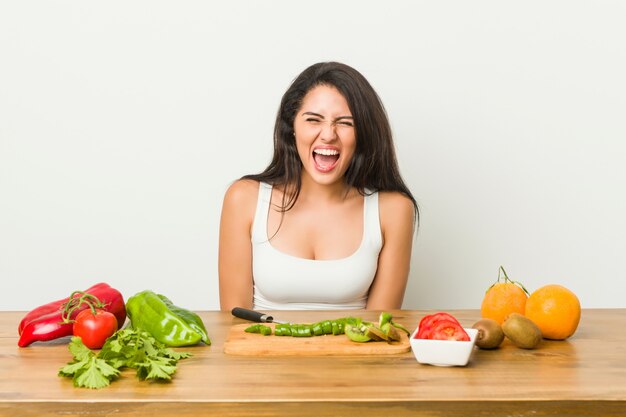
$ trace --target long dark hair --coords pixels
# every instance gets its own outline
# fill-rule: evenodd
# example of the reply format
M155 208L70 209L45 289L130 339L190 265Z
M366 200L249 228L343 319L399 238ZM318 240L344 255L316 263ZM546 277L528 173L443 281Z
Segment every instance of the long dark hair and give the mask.
M391 129L384 106L376 92L363 75L350 66L336 62L321 62L308 67L295 79L282 97L274 128L274 151L272 160L269 165L263 172L242 177L283 187L283 211L289 210L295 203L300 193L302 164L296 146L294 131L294 120L305 96L312 88L321 85L333 86L345 97L353 117L356 136L356 148L351 162L345 174L346 185L356 188L361 195L365 195L367 189L373 192L380 191L396 191L402 193L412 201L415 208L416 221L419 217L417 202L404 182L400 174L394 147Z

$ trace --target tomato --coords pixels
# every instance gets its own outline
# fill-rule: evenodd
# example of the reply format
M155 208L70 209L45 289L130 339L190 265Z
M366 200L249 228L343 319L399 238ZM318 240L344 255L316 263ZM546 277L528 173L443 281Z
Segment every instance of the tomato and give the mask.
M446 320L451 321L461 326L457 319L453 316L448 313L443 312L439 312L434 314L428 315L422 318L418 326L418 332L415 338L429 339L431 334L432 329L434 324L441 320Z
M418 331L414 338L421 339L444 340L469 341L470 340L469 336L455 317L448 313L441 312L422 317L418 326Z
M100 349L104 344L107 338L114 334L117 331L118 325L116 317L111 313L104 310L96 309L94 314L91 309L87 309L80 312L76 317L73 327L73 334L81 338L83 343L90 349Z
M445 340L464 341L468 341L471 339L467 333L461 326L458 322L444 319L436 322L433 326L430 332L430 339L435 340Z

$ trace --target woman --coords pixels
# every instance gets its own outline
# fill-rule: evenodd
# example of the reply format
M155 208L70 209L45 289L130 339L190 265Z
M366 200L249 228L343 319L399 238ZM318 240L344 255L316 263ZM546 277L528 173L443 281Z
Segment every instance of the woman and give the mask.
M275 124L273 160L261 174L244 176L229 187L224 198L220 229L219 262L220 302L222 310L228 311L237 306L262 310L299 309L396 309L401 307L408 277L413 235L418 213L416 201L402 180L397 165L390 126L383 105L368 81L355 69L341 63L328 62L312 65L299 75L283 96Z

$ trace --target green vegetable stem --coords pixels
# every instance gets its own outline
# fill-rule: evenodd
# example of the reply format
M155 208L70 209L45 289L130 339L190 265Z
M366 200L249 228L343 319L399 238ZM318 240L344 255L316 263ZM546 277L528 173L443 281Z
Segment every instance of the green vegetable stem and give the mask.
M194 345L202 341L209 345L210 343L205 327L200 317L195 313L174 305L167 297L157 294L149 290L145 290L129 298L126 304L127 313L133 328L145 330L160 342L168 346L185 346Z

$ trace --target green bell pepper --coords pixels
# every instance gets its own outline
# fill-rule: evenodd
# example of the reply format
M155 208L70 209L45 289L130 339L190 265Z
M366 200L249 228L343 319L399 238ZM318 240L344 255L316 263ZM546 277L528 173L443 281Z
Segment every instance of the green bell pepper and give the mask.
M128 299L126 305L127 314L133 328L141 328L149 333L160 342L168 346L185 346L194 345L202 341L207 344L211 344L204 325L200 317L194 312L176 306L166 297L155 293L149 290L145 290L136 294Z

